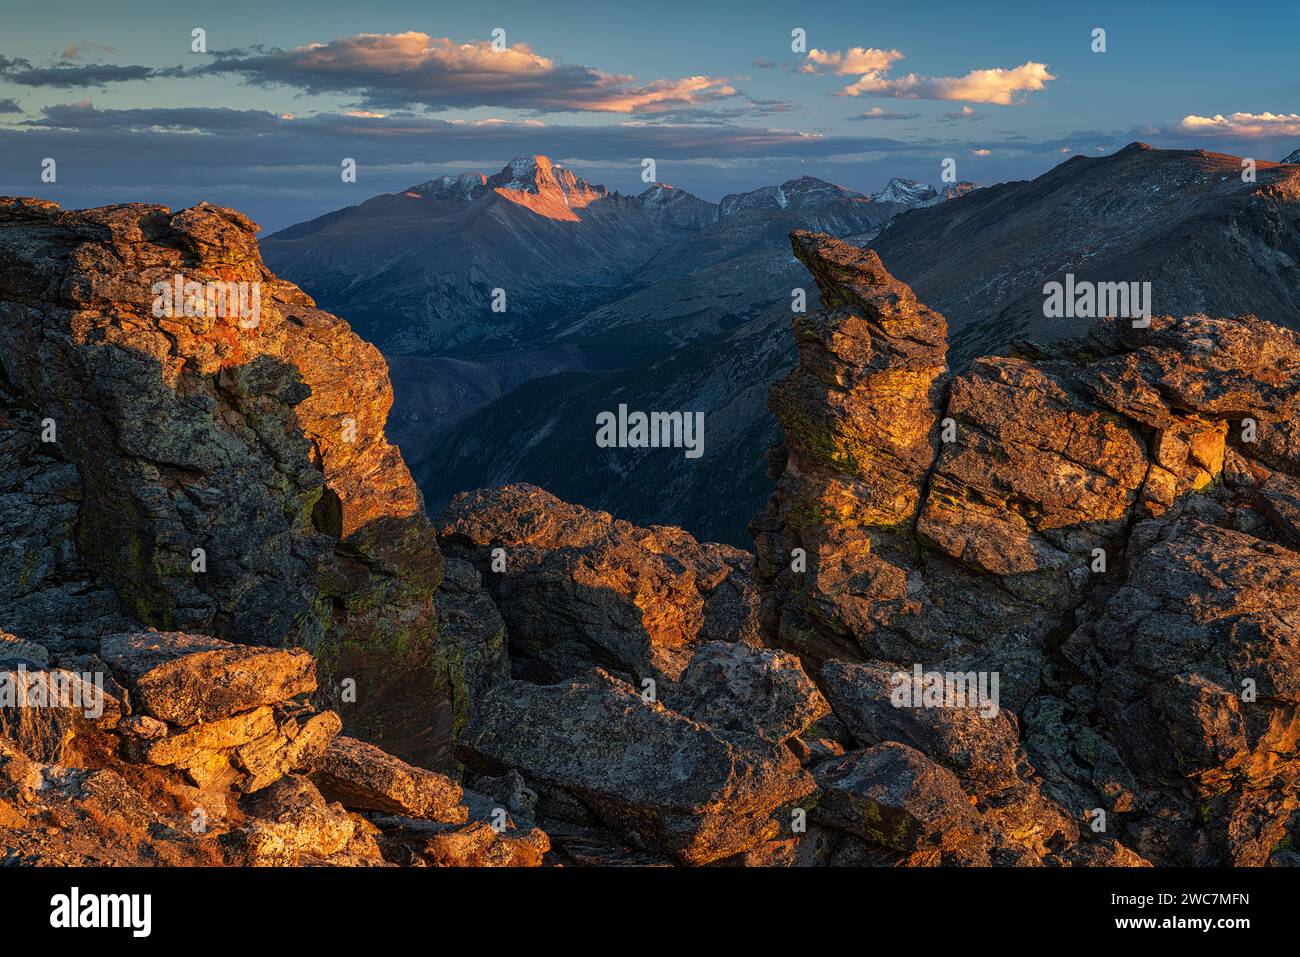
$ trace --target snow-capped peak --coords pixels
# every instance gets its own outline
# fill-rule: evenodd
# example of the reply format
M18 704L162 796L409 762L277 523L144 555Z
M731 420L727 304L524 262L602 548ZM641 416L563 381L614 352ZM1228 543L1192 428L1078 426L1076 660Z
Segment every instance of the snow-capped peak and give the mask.
M878 202L895 203L908 206L918 206L929 205L939 196L938 192L933 186L913 180L900 178L892 178L883 190L872 195L872 199Z

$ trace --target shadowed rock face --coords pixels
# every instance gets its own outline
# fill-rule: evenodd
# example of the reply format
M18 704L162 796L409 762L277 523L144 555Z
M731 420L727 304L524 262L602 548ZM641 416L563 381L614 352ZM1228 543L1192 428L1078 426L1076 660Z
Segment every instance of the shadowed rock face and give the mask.
M0 361L13 415L33 430L8 442L5 454L41 480L29 483L33 494L64 500L57 510L36 509L49 527L32 531L27 574L4 600L10 630L70 650L96 637L83 619L103 615L102 629L122 628L121 615L146 625L211 634L234 641L304 646L320 654L333 692L337 676L356 679L359 699L348 723L370 736L384 736L372 709L417 667L428 689L447 684L434 660L436 623L432 597L442 577L441 557L422 511L420 494L382 428L392 397L383 359L341 320L315 308L309 297L262 266L251 222L233 210L201 205L175 214L159 206L131 205L73 212L37 200L0 202ZM161 315L160 289L173 288L177 275L186 283L248 283L242 311L228 301L222 314ZM445 690L407 699L411 721L450 726ZM117 601L86 600L84 618L72 609L107 585ZM425 744L426 758L447 746ZM45 423L53 441L37 443ZM252 290L260 290L257 313L252 312Z
M752 556L736 548L697 541L677 527L640 528L597 511L566 503L535 486L517 485L459 495L437 519L439 539L446 552L475 564L506 619L515 664L542 678L567 677L597 663L637 683L644 679L676 681L700 643L714 640L757 643L756 594L751 580Z
M858 746L900 741L951 770L1012 849L1088 862L1096 808L1108 813L1107 833L1152 862L1263 864L1285 843L1297 808L1297 661L1294 650L1296 475L1300 473L1300 338L1256 318L1156 317L1145 330L1111 319L1052 347L1023 341L1012 357L979 359L961 376L943 372L943 318L921 306L875 257L826 237L795 233L792 244L819 283L825 312L795 319L801 364L770 396L786 438L773 457L782 470L768 509L754 523L766 637L815 665L830 704ZM891 699L893 676L919 664L925 672L997 672L1003 711L992 718L967 708L898 707Z

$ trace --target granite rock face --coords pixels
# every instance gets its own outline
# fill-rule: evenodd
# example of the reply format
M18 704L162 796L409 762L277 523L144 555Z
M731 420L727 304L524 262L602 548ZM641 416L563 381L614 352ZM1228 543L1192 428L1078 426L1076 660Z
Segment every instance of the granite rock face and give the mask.
M419 701L407 694L407 722L444 724L443 740L422 756L446 755L450 736L446 667L436 651L437 618L432 599L442 577L441 557L410 474L382 431L393 393L379 352L262 264L252 222L233 210L203 204L180 212L141 204L66 212L45 201L4 199L0 201L0 369L6 407L0 423L4 481L20 484L26 501L7 502L1 521L16 523L25 506L40 517L0 559L16 566L0 597L9 630L71 652L139 624L247 643L305 647L320 656L326 679L322 695L334 695L345 677L357 683L356 704L345 713L352 729L382 741L392 722L377 709L415 675L432 692Z
M754 521L765 638L800 655L819 680L851 749L903 745L953 773L972 805L993 863L1263 864L1284 858L1299 811L1294 644L1297 476L1300 472L1300 341L1294 333L1248 316L1102 320L1062 343L1018 342L1010 357L978 359L960 376L943 368L944 322L884 270L876 256L822 236L795 233L791 243L820 286L825 311L794 319L801 363L770 395L786 439L771 457L780 477L767 511ZM997 676L997 690L976 702L943 700L943 683ZM870 844L852 853L878 860L882 839L863 836L839 796L839 811L818 821ZM837 765L845 780L871 782L866 758L852 749ZM932 701L920 693L933 676L940 693ZM829 853L846 861L842 832Z
M1300 810L1300 338L1252 317L1103 320L1067 342L1019 342L1013 353L948 372L946 322L886 271L875 253L807 232L791 241L820 287L823 310L794 317L800 364L770 395L786 441L769 456L777 487L753 527L757 557L662 526L642 528L521 484L462 494L431 524L403 463L382 432L391 394L379 354L261 265L250 222L229 209L127 206L68 213L40 200L0 200L0 728L0 863L418 865L1028 866L1290 864ZM156 315L154 299L174 280L257 284L259 315Z
M474 563L505 618L515 663L529 663L539 677L569 677L595 663L631 680L675 681L682 675L696 647L707 641L758 643L757 594L752 581L753 556L731 546L698 542L677 527L640 528L606 514L567 503L534 486L516 485L458 495L436 520L443 551Z

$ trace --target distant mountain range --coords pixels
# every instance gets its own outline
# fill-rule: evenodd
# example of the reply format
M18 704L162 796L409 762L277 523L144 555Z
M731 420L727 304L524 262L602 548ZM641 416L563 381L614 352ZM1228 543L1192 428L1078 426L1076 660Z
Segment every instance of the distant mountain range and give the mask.
M646 375L671 376L697 362L707 366L719 343L742 342L745 356L761 340L775 350L757 387L748 379L756 370L724 364L713 372L719 403L731 392L715 380L730 374L744 393L744 428L766 418L764 388L794 360L786 329L793 288L807 287L808 309L817 308L817 291L788 249L788 234L803 227L865 243L898 214L976 189L973 183L950 184L944 189L896 178L874 197L808 176L710 201L657 182L636 196L624 196L588 181L541 155L512 159L497 174L448 174L285 229L261 241L264 256L274 269L302 284L325 307L347 317L358 333L379 345L388 359L397 395L388 430L420 477L432 508L461 488L460 476L484 467L506 477L522 448L497 447L489 435L463 472L460 445L448 447L449 433L463 422L469 436L484 426L471 418L498 398L529 401L528 414L559 415L548 401L586 383L603 381L604 370L644 369ZM505 290L505 312L492 312L493 289ZM742 540L743 522L725 539ZM684 386L671 380L664 384L675 394Z
M730 256L743 256L766 237L781 246L790 227L816 228L838 235L870 236L900 212L975 188L972 183L955 184L944 194L925 184L896 179L874 198L809 176L725 197L717 204L659 182L637 196L624 196L591 183L543 156L520 156L493 175L470 173L447 175L287 228L262 240L263 251L275 268L306 282L320 301L344 312L357 331L390 354L476 354L532 346L571 334L591 308L655 284L671 262L680 278L706 250L712 268ZM682 297L682 309L657 308L680 341L729 328L753 317L753 296L736 302L729 288L710 297L698 290ZM505 311L492 311L496 289L505 290Z
M1134 144L1109 157L1073 158L1035 180L977 189L962 183L946 191L899 179L871 197L809 177L725 197L717 205L660 183L633 197L622 197L539 160L515 160L498 174L445 177L283 231L262 242L269 262L382 345L390 361L397 399L388 427L434 509L458 490L523 480L636 522L681 524L700 537L750 547L746 526L771 488L761 456L779 435L767 405L767 387L791 367L795 356L788 332L793 287L808 289L810 311L818 304L812 282L790 252L788 232L805 227L874 246L889 269L947 316L954 338L948 361L959 367L975 354L1004 352L1017 337L1050 340L1076 331L1077 322L1043 319L1042 285L1069 272L1106 281L1152 280L1156 312L1250 313L1300 329L1300 200L1293 169L1260 162L1256 183L1242 182L1240 158L1198 151L1170 151ZM620 449L592 456L595 415L621 404L644 410L702 409L706 414L707 454L693 462L668 449ZM518 316L513 295L507 319L488 310L489 291L500 276L526 300L554 304ZM434 290L478 282L473 295L434 309ZM455 272L475 259L494 264L484 272ZM560 216L561 203L577 222L537 214L542 206ZM451 325L439 347L432 333ZM425 355L406 354L422 342Z
M974 356L1002 351L1014 338L1027 337L1050 341L1077 333L1079 320L1044 318L1043 285L1071 273L1079 280L1120 282L1151 281L1154 314L1254 315L1285 327L1300 328L1300 202L1293 169L1259 160L1255 182L1243 181L1242 158L1199 150L1161 150L1135 142L1107 158L1074 157L1033 181L1002 184L978 191L964 201L922 210L901 218L872 243L889 269L913 287L919 297L948 316L953 338L949 361L960 365Z

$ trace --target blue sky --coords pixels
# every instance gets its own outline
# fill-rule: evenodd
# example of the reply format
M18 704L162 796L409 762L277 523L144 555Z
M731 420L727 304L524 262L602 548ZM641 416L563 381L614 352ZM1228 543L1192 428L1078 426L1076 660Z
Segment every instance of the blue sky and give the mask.
M120 12L99 3L7 2L0 18L0 193L45 196L73 207L139 200L182 206L205 200L239 207L271 230L451 170L495 171L515 154L541 152L616 190L639 192L642 158L656 158L658 178L710 198L810 173L869 193L896 175L937 183L943 158L956 158L959 178L985 183L1036 176L1074 154L1101 155L1139 138L1158 146L1211 149L1274 161L1300 146L1300 5L945 3L516 3L134 3ZM337 172L344 156L359 163L358 182L345 185ZM193 28L207 30L207 54L190 52ZM41 159L57 161L57 183L41 183ZM1106 30L1106 53L1090 50L1095 27ZM806 52L791 51L793 29L806 30ZM504 50L490 49L493 28L505 30Z

